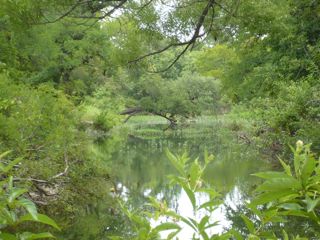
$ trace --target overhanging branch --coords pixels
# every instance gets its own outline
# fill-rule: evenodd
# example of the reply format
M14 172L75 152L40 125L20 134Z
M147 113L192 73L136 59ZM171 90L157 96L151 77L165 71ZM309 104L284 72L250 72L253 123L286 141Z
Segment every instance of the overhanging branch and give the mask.
M45 22L41 22L37 24L48 24L57 22L65 18L66 17L76 18L85 19L92 19L101 20L107 17L112 15L115 11L121 8L128 0L116 0L106 1L109 2L118 2L117 4L108 6L102 5L93 11L92 10L91 15L83 15L73 14L76 10L78 8L82 5L93 2L92 0L88 0L84 1L79 0L74 4L64 13L60 15L60 16L53 20L48 20L48 18L44 16L46 20ZM99 12L100 12L104 13L100 16L96 16L96 12L97 14ZM102 11L108 7L112 8L105 12Z
M173 47L185 46L181 52L177 55L167 67L161 70L157 71L153 71L154 73L161 72L165 71L169 69L185 54L187 50L195 44L197 40L205 35L205 33L200 33L201 29L204 25L205 20L207 16L209 13L210 9L214 8L215 2L215 0L209 0L207 4L203 10L198 20L196 25L192 36L189 40L182 42L172 43L163 48L159 50L154 51L139 57L133 60L129 61L129 65L130 64L136 63L148 57L165 52L167 50Z

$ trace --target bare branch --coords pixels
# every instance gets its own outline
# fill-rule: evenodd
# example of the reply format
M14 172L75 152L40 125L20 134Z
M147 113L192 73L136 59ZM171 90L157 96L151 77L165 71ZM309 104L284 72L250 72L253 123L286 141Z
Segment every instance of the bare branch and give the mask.
M103 15L97 17L93 15L97 12L94 13L90 16L71 16L72 18L89 19L94 19L99 20L97 21L107 18L105 17L110 17L114 12L122 7L128 0L124 0L120 1L120 3L114 6L112 6L112 9L108 11L103 13ZM99 9L100 11L103 9Z
M65 167L64 171L55 175L56 176L51 177L51 179L53 179L66 175L68 171L69 167L68 157L66 153L64 155Z
M148 1L143 5L141 6L138 12L144 11L143 10L143 9L149 6L154 0L150 0Z
M191 46L191 42L190 44L186 45L184 49L177 55L170 65L166 67L166 68L159 71L155 71L154 73L158 73L167 71L168 70L173 66L174 66L177 61L182 57L189 48Z
M45 22L41 22L37 24L46 24L53 23L57 22L61 20L67 16L74 11L77 7L83 3L84 2L82 2L79 0L77 0L79 1L75 4L67 11L63 14L57 18L53 20L51 20L51 21L46 18L44 18L48 21Z
M159 50L152 52L149 53L138 58L131 61L128 62L130 63L134 63L142 60L146 58L154 55L159 54L173 47L181 46L187 44L184 42L180 42L182 43L174 43L170 44L163 48Z
M235 17L235 13L230 11L220 3L218 2L216 2L216 5L220 7L220 8L226 12L231 16Z
M188 8L189 7L194 4L203 3L204 1L202 0L190 2L187 3L189 4L183 4L182 2L182 4L178 2L178 4L176 5L172 5L168 4L161 0L161 4L169 8L178 9Z
M110 2L120 2L112 7L112 9L102 14L104 15L96 17L95 15L96 13L103 10L107 6L103 6L97 9L89 16L84 16L72 15L73 12L80 6L86 3L89 3L93 1L84 1L78 0L74 5L70 7L71 8L57 18L53 20L49 20L45 17L44 17L47 21L39 23L37 24L46 24L58 22L66 17L76 18L85 19L94 19L101 20L107 17L112 15L115 11L122 7L128 0L123 0L107 1Z
M29 181L39 183L49 183L49 181L40 179L30 178L13 178L13 181Z

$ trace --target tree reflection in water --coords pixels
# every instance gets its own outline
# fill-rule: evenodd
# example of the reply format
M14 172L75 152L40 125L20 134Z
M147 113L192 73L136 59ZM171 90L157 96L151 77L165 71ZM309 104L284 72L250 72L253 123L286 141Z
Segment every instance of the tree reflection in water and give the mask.
M270 168L267 161L263 160L256 146L243 144L234 137L234 133L218 125L189 127L185 129L179 129L163 131L164 125L149 126L145 129L141 125L135 129L126 137L114 137L98 143L95 147L96 155L112 169L111 178L114 183L114 190L118 196L125 200L130 207L136 209L143 209L149 195L166 201L170 207L186 215L193 214L188 206L185 195L179 187L168 187L168 180L167 176L175 173L163 150L167 148L171 151L178 154L187 151L191 160L199 157L200 161L205 150L214 155L215 159L208 168L204 178L218 191L222 194L225 204L232 206L238 205L257 180L249 174ZM105 236L115 231L130 233L129 228L121 229L125 221L117 216L117 221L111 217L105 221L104 227L107 231L102 231ZM220 233L229 223L225 216L225 206L221 204L212 217L221 222L221 226L213 230ZM101 216L108 213L109 204L102 204L96 211L95 217L100 216L100 221L92 219L86 222L87 226L94 225L95 229L100 225L95 222L101 222ZM197 201L203 201L206 196L198 196ZM181 234L188 235L188 231ZM97 235L94 239L100 239Z

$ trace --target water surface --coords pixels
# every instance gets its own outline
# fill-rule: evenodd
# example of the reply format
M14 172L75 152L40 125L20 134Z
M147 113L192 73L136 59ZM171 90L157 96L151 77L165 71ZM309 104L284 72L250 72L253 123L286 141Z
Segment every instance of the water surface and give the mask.
M121 137L110 137L100 142L95 145L95 152L112 170L111 174L113 183L111 193L124 199L132 209L142 209L150 195L166 201L168 205L183 215L198 218L202 215L194 216L186 194L178 187L168 187L168 175L177 174L167 158L164 149L168 149L175 154L181 154L188 151L191 161L197 157L201 160L205 150L214 155L215 159L209 166L205 174L205 180L218 191L222 194L224 202L214 213L212 217L220 222L220 226L216 227L212 232L222 232L229 224L228 220L225 215L225 204L233 208L245 201L249 193L257 183L257 179L250 174L268 169L269 165L256 146L247 143L237 137L239 133L229 130L221 121L213 124L200 124L194 123L186 127L164 131L166 124L131 124L129 130L119 130ZM101 216L111 213L107 211L107 203L100 203L96 204L95 212L89 216L92 220L86 221L87 227L92 223L96 233L95 239L107 239L107 236L123 228L125 223L121 221L106 220ZM188 239L190 233L188 229L180 234L181 239ZM197 202L206 200L206 195L197 195ZM96 221L99 222L100 229L98 229ZM99 217L100 220L94 219ZM85 239L84 235L80 235Z

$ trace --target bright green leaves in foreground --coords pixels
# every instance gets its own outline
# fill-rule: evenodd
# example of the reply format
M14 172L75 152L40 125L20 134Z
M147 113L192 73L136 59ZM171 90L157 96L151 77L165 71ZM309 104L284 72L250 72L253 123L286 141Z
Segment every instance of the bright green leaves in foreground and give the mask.
M32 201L24 197L24 194L28 192L28 190L23 188L16 187L14 183L14 178L10 175L10 171L12 171L15 166L20 163L21 159L17 159L8 162L3 160L10 152L6 152L0 155L0 171L2 178L1 182L0 195L0 239L17 240L28 240L37 239L54 238L52 234L48 232L39 233L23 232L17 232L17 227L21 224L28 221L41 223L52 227L60 231L60 229L54 220L45 215L38 213L36 206Z
M208 164L213 160L213 156L205 153L205 161L204 166L200 164L198 159L196 159L189 165L190 160L186 154L184 154L181 156L174 156L171 152L167 151L168 158L172 164L179 173L179 176L168 176L171 180L171 184L173 185L177 184L182 187L186 194L187 194L190 201L195 212L199 210L214 206L213 202L217 205L217 201L216 197L220 195L212 189L206 188L202 178L205 170ZM196 202L196 193L206 193L210 196L210 200L198 206ZM209 201L214 199L216 201Z
M152 226L149 219L154 217L151 212L144 212L140 214L129 211L124 205L120 204L123 211L129 219L133 226L135 232L135 236L131 239L140 240L155 239L159 239L159 235L161 232L171 230L171 233L169 234L167 239L171 239L175 236L180 232L181 228L177 223L173 222L167 222L159 225L155 227ZM150 198L150 205L156 208L158 212L155 213L155 220L161 215L167 214L169 211L165 203L159 203L156 199ZM128 239L119 236L115 236L110 239Z
M256 190L259 194L257 198L251 203L255 205L268 203L273 200L273 202L269 204L270 208L276 208L280 211L285 210L285 214L289 214L308 217L316 221L320 224L320 218L316 211L316 208L320 200L319 192L320 190L320 169L319 160L315 159L315 157L310 151L310 145L305 145L300 141L298 141L296 150L294 152L294 166L292 169L282 161L281 162L285 170L283 173L277 172L267 172L254 174L257 176L266 180L259 186ZM280 197L275 201L275 196ZM274 198L270 198L271 194Z
M200 164L197 159L191 163L187 155L175 156L167 150L167 155L170 161L179 174L176 176L170 176L171 181L170 186L178 185L183 188L193 208L194 213L198 213L201 211L204 216L200 219L189 217L185 217L168 208L166 202L159 202L157 199L150 197L148 206L151 206L154 211L150 212L149 211L145 212L141 215L132 213L121 204L123 210L135 227L136 231L136 235L133 239L145 240L150 239L159 239L161 232L165 231L166 239L172 239L177 236L184 226L191 228L193 232L194 239L213 239L216 235L209 237L207 231L218 224L218 222L211 219L211 215L221 202L218 198L219 194L205 184L202 178L204 171L208 165L213 160L213 156L209 156L206 152L204 164ZM199 194L207 194L208 198L207 202L198 203L195 197ZM163 223L154 226L150 223L150 219ZM166 219L165 222L161 220Z
M319 191L320 189L320 177L319 173L320 169L319 161L315 157L310 151L310 145L303 145L302 141L298 140L296 150L293 149L294 154L293 167L288 166L284 161L280 160L284 170L283 172L264 172L253 174L265 180L264 182L256 188L257 195L248 206L259 221L254 221L245 216L242 217L253 239L269 238L270 239L278 239L278 235L269 230L268 232L268 227L273 224L286 222L288 218L297 217L302 221L310 221L319 227L320 223L319 207L320 197ZM287 233L283 232L283 239L289 239ZM302 238L293 238L297 240Z
M205 240L214 239L234 239L238 240L249 239L255 240L266 239L293 239L297 240L307 239L293 234L283 229L284 224L290 219L297 218L307 222L313 222L318 226L320 226L319 208L320 204L320 167L319 162L310 151L310 145L303 145L302 141L298 141L296 149L294 150L294 167L287 165L284 161L280 160L284 170L283 172L276 172L270 171L253 174L265 180L255 191L257 194L247 206L252 213L250 216L245 214L239 214L245 226L242 230L232 228L220 234L214 234L213 227L219 225L219 222L214 220L212 216L213 212L218 208L221 203L218 193L208 186L202 178L204 171L213 158L206 153L203 164L199 163L198 159L191 161L185 153L181 156L176 156L167 150L167 155L174 168L177 170L178 176L169 176L171 186L176 185L180 186L186 194L193 208L195 216L201 216L201 219L184 216L172 210L168 207L166 202L161 202L155 198L149 198L149 207L151 206L153 210L147 210L141 213L135 213L128 210L121 202L121 206L136 231L133 239L145 240L154 239L179 239L179 233L186 228L190 228L193 234L187 239L201 239ZM200 203L196 200L198 194L205 194L209 197L205 203ZM122 239L119 236L112 239Z
M256 198L252 201L250 205L252 209L255 209L257 205L267 204L267 208L264 212L271 214L281 222L281 216L296 216L311 220L320 225L319 205L320 201L320 196L319 192L320 188L320 167L319 162L310 151L310 145L303 145L302 141L298 141L296 150L294 150L294 154L293 167L291 168L282 161L281 162L285 171L283 172L266 172L254 174L254 175L266 180L255 190L258 194ZM264 224L268 223L262 218L261 217L263 225ZM267 220L272 221L272 218Z

